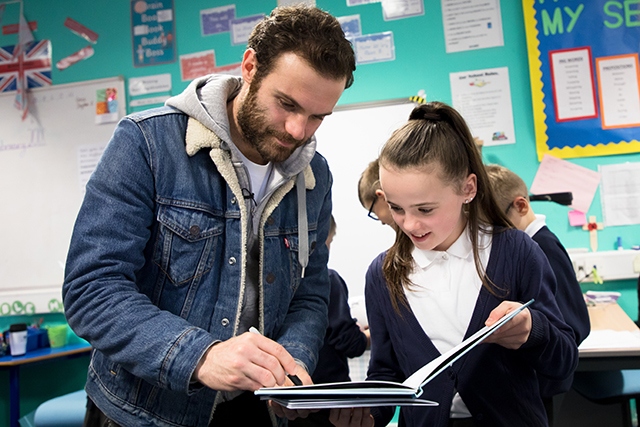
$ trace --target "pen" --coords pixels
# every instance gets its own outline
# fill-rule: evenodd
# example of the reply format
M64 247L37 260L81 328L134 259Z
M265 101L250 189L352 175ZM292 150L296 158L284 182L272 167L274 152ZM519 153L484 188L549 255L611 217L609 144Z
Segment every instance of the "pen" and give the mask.
M302 382L296 375L286 374L288 378L292 381L295 386L303 386ZM259 330L252 326L249 328L249 332L256 334L262 335Z

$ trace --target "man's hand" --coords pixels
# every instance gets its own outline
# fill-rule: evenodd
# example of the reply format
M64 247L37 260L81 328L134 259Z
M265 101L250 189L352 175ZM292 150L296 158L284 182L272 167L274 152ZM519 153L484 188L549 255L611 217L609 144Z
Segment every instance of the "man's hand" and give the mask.
M317 410L292 410L284 407L275 402L269 400L269 404L274 412L278 417L285 418L292 420L298 418L305 418L312 412L317 412ZM309 385L313 384L312 379L303 367L297 365L297 367L293 374L297 375L300 380L301 380L303 385ZM285 386L292 386L294 385L288 377Z
M484 342L489 343L495 343L509 349L519 349L527 340L531 331L532 325L532 321L531 314L528 308L526 308L510 320L489 336ZM493 310L484 324L488 326L493 324L503 316L523 305L519 303L511 301L503 301L500 305Z
M222 391L249 390L254 391L262 387L271 387L284 384L291 381L286 377L286 373L296 372L304 383L302 368L298 365L290 354L278 343L264 336L247 332L223 342L216 343L207 350L194 371L194 379L206 386L215 390ZM304 372L309 382L311 381L308 375Z

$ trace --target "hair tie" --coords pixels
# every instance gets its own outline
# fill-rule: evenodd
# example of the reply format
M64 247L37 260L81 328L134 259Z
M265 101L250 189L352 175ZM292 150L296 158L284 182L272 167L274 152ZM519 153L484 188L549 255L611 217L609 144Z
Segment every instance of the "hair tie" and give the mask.
M442 121L443 119L441 115L433 110L433 106L428 104L424 104L418 106L413 109L410 115L409 120L417 120L438 121Z

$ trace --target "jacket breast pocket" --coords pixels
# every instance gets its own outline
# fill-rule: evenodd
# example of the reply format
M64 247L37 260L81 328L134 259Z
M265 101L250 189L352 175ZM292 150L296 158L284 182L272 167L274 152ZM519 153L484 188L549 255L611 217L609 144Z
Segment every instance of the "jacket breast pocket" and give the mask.
M218 241L224 230L224 218L198 210L181 207L162 205L158 211L158 220L160 224L158 239L154 251L154 261L174 285L181 286L201 276L211 269L215 259L216 248L220 246Z
M294 293L299 284L302 277L302 266L300 263L299 248L300 242L298 234L289 234L284 237L285 246L287 247L290 261L290 272L289 270L291 288ZM308 251L310 257L316 248L317 232L313 230L309 232L308 245Z

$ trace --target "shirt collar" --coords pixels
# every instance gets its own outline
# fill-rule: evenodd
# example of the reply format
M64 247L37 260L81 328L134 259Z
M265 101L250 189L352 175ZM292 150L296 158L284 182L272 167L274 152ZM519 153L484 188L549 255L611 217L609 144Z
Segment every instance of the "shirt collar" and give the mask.
M524 232L531 237L533 237L540 229L546 225L546 216L537 214L534 216L536 217L534 221L533 221L525 228Z
M412 254L415 264L422 269L426 269L435 261L442 258L444 253L461 259L465 259L472 254L472 245L469 236L469 230L467 226L462 234L458 238L446 251L424 250L414 247Z

